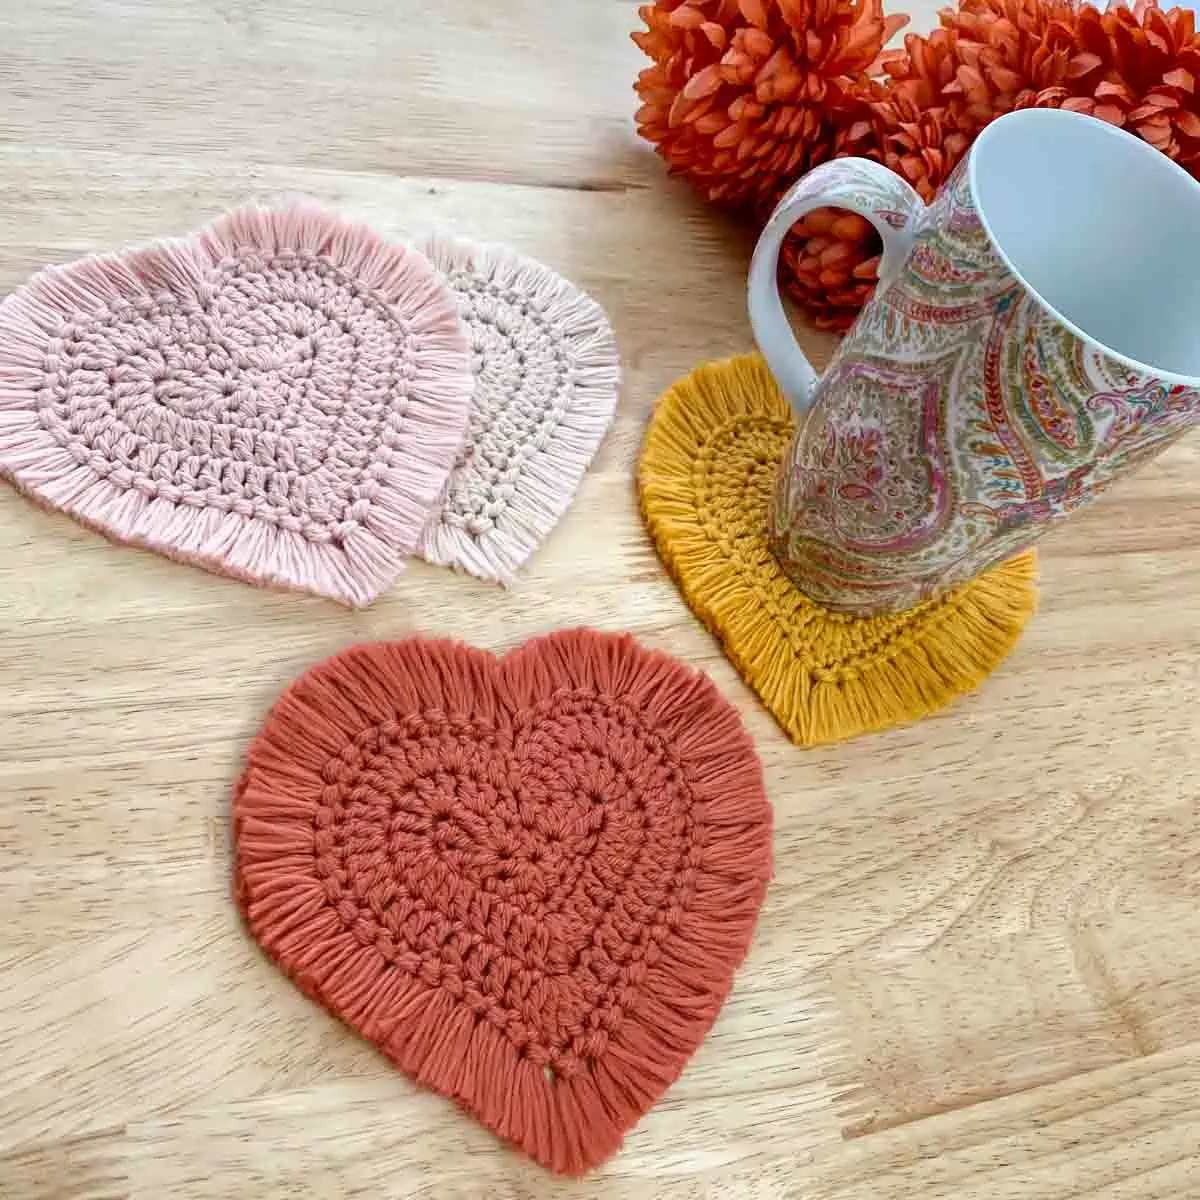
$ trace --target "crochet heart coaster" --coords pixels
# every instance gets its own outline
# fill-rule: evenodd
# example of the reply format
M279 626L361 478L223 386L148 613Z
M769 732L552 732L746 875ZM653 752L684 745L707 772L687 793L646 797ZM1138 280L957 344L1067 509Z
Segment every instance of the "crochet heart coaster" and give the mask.
M784 574L767 545L767 513L779 466L794 431L791 411L760 356L754 354L703 366L677 382L660 399L644 442L639 471L640 504L649 532L689 606L722 643L725 653L792 739L806 745L834 741L929 714L980 683L1010 651L1032 613L1036 603L1036 558L1030 551L939 598L900 613L864 618L834 613L807 599Z
M0 470L29 494L112 537L248 581L309 591L353 605L366 605L388 586L414 548L448 477L464 435L472 384L467 349L453 299L424 257L307 203L234 211L184 239L45 269L0 305Z
M566 511L613 417L620 381L619 361L612 330L602 309L582 291L546 267L507 248L435 236L420 247L442 273L455 296L471 342L475 380L467 438L451 478L440 515L425 532L420 553L431 563L447 565L508 585Z
M627 638L580 630L534 640L500 659L455 643L417 639L355 647L307 672L276 702L252 747L234 802L237 896L253 936L295 982L422 1083L454 1098L487 1126L552 1170L576 1174L602 1161L675 1078L711 1027L748 945L770 871L770 815L758 760L736 713L704 676Z

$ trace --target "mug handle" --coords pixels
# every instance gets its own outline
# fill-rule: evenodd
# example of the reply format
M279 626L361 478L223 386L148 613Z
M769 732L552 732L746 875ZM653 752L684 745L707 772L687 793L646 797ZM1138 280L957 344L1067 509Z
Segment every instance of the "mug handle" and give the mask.
M876 162L861 158L841 158L824 163L806 174L785 194L770 216L756 244L748 278L748 310L754 336L770 370L800 418L807 412L819 377L796 340L784 308L778 286L778 262L783 240L794 224L811 211L824 207L844 208L857 213L869 221L880 234L883 249L879 270L879 288L887 285L900 273L914 240L917 217L925 208L918 193L900 176Z

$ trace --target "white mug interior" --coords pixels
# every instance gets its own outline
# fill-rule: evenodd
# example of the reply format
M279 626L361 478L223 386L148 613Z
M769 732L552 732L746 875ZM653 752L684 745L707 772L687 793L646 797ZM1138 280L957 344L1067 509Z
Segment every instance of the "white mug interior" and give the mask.
M986 127L969 153L969 181L977 211L998 253L1028 291L1076 332L1141 371L1196 386L1200 383L1200 183L1149 144L1098 119L1066 111L1030 109L1008 114Z

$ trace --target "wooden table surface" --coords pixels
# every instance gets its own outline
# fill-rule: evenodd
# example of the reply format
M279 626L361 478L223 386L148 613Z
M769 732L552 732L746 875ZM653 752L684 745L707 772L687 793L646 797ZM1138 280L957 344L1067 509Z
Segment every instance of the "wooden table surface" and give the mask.
M573 509L512 593L417 564L367 613L255 589L107 542L0 489L0 1197L360 1197L822 1200L1143 1200L1200 1196L1200 836L1198 829L1200 443L1191 438L1044 544L1042 608L1016 652L980 692L930 721L818 751L797 750L780 735L665 578L637 517L632 475L654 397L698 361L751 348L741 295L751 239L674 183L632 131L635 5L624 0L268 0L0 0L0 288L7 290L43 264L191 228L244 197L302 190L402 235L436 225L517 246L580 282L609 309L626 371L618 419ZM776 873L750 954L718 1023L680 1080L603 1169L581 1182L558 1180L505 1148L448 1102L415 1086L300 994L255 950L230 901L229 794L248 740L275 694L303 668L357 639L448 633L494 650L581 621L634 634L706 670L743 712L760 749L776 814Z

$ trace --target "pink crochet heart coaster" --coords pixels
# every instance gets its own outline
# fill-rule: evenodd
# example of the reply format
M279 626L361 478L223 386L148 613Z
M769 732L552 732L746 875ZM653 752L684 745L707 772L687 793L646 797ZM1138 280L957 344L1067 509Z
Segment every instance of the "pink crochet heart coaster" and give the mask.
M308 591L352 605L366 605L388 586L414 548L445 485L465 432L472 382L466 345L453 298L422 255L307 203L236 210L182 240L45 269L0 305L0 470L30 495L115 538L245 580Z
M706 677L625 637L578 630L531 641L501 659L454 643L418 639L356 647L306 672L278 700L253 744L233 803L237 899L254 936L295 982L422 1083L456 1099L481 1122L553 1170L576 1174L604 1160L675 1078L715 1020L748 945L770 871L771 814L757 757L736 713Z
M419 247L442 273L455 296L471 343L475 379L467 439L452 474L440 512L425 532L419 553L430 563L450 566L508 586L567 510L612 420L618 397L620 367L613 331L602 308L576 286L547 267L502 245L481 245L440 235L427 238Z

